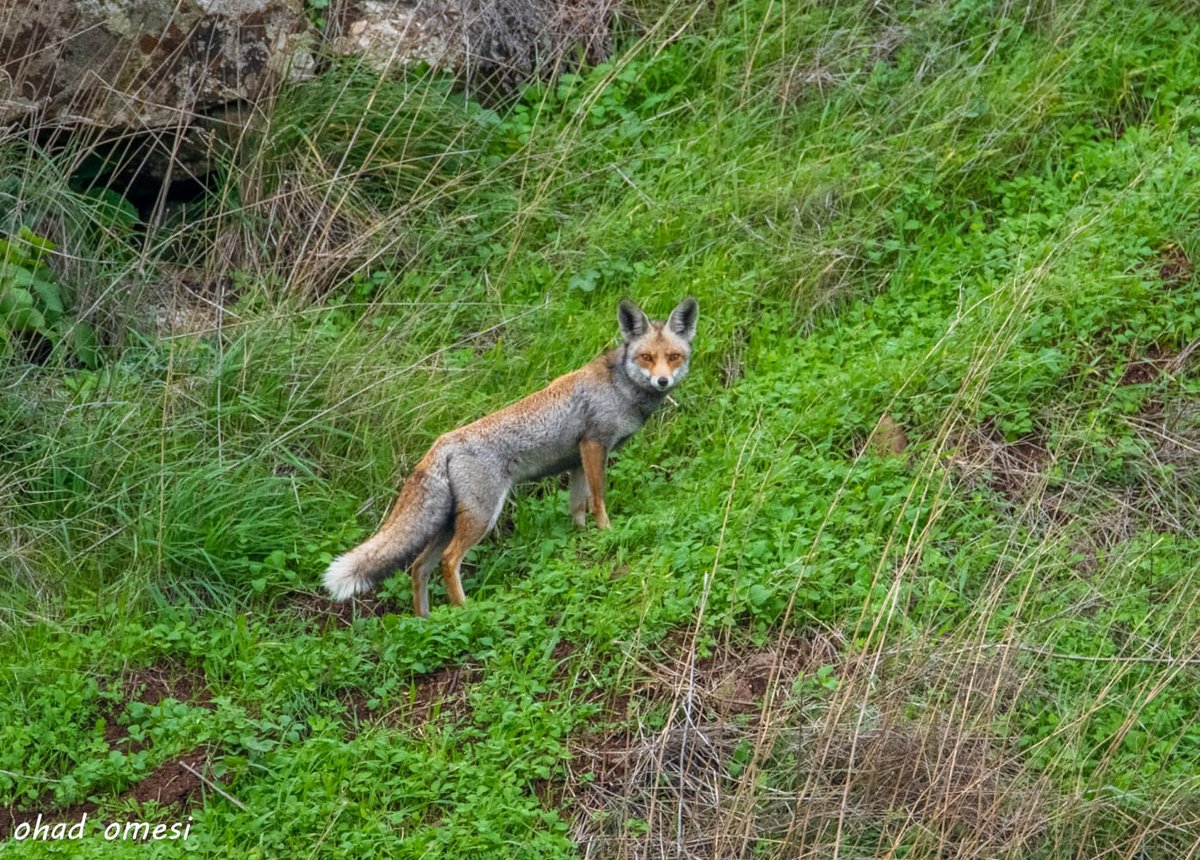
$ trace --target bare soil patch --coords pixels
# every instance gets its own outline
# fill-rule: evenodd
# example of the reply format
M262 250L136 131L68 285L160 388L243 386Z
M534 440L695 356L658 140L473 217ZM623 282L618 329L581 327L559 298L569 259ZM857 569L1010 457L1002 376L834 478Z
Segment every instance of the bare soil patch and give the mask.
M208 708L213 707L205 676L200 669L167 662L159 662L146 667L134 667L127 670L121 679L126 701L136 701L153 707L167 698Z
M469 686L483 675L478 667L469 664L443 668L417 680L412 697L409 719L418 723L426 722L436 710L460 720L471 712L467 697Z
M796 678L821 666L841 663L838 643L825 634L782 637L770 646L760 649L743 646L719 647L709 656L696 660L693 668L685 659L661 664L655 679L664 691L675 695L688 688L698 703L714 714L729 715L750 713L769 705L776 692L784 691Z
M1039 433L1031 433L1013 441L1007 441L993 422L989 421L979 427L961 433L953 447L949 463L970 483L981 481L1013 503L1022 504L1041 492L1044 482L1044 472L1051 459L1044 436Z
M412 607L402 607L393 601L368 595L358 596L342 602L333 601L325 595L316 593L300 593L288 598L284 604L284 612L295 615L302 619L305 628L315 632L327 629L352 627L355 619L408 613Z
M1156 346L1151 346L1144 356L1133 359L1127 363L1117 384L1123 386L1145 384L1152 382L1163 372L1169 370L1173 363L1173 357L1165 353Z
M1140 355L1132 357L1126 364L1118 381L1119 386L1146 384L1156 381L1164 374L1173 376L1188 371L1192 367L1194 352L1200 344L1194 343L1182 350L1169 351L1152 344Z
M97 808L96 804L86 803L63 808L36 807L34 811L22 811L11 808L0 808L0 840L6 840L12 837L15 828L22 823L27 823L32 827L38 826L38 817L41 816L41 824L52 828L55 824L64 823L70 826L76 824L84 813L92 815Z
M1185 251L1178 246L1170 246L1159 253L1158 260L1158 275L1166 289L1175 289L1189 282L1192 278L1194 271L1192 262Z
M681 628L670 633L659 644L660 658L640 666L642 676L628 691L607 690L592 694L590 701L600 707L599 713L591 722L595 728L639 718L638 709L677 701L682 695L688 698L689 706L703 710L706 714L726 717L758 711L772 697L802 673L827 664L840 663L837 642L823 634L787 635L768 645L757 647L749 643L727 644L715 647L707 656L698 656L690 631Z
M129 667L121 675L104 686L114 697L102 705L98 715L104 722L104 739L111 749L128 755L150 748L151 741L131 738L121 719L132 702L153 706L170 699L208 709L214 708L203 671L164 660L144 667ZM194 807L189 800L200 791L203 781L185 768L184 764L201 773L213 756L212 751L206 747L186 752L165 762L119 795L120 799L142 803L152 800L162 806ZM40 813L44 823L66 822L73 825L85 813L94 813L99 806L92 801L64 807L56 806L50 794L44 794L25 811L12 808L0 808L0 838L7 838L21 822L35 823Z
M104 721L105 740L111 748L127 753L140 751L149 745L149 741L130 738L121 720L130 703L138 702L152 707L169 698L208 709L214 708L203 672L195 668L163 661L144 667L130 667L114 682L107 687L118 692L119 698L105 703L98 714Z
M171 816L183 814L200 806L205 793L212 790L200 775L205 773L216 753L206 746L182 753L164 762L119 796L118 801L133 801L139 804L151 802L169 809ZM43 823L51 826L59 821L75 825L84 813L93 814L99 809L96 803L88 802L57 808L47 794L24 809L0 808L0 840L11 836L15 827L25 822L35 825L40 814ZM215 777L209 777L209 782L219 782Z
M337 697L346 709L347 734L353 738L365 725L380 725L392 728L408 728L419 726L436 717L458 720L468 717L471 711L468 699L469 687L483 676L481 669L473 664L444 667L434 672L415 677L407 699L385 710L371 706L369 695L359 688L345 688L337 693Z
M140 803L152 801L161 806L183 805L189 808L194 805L187 802L205 790L205 784L199 775L205 772L211 761L212 753L210 749L202 747L165 762L137 783L126 795Z

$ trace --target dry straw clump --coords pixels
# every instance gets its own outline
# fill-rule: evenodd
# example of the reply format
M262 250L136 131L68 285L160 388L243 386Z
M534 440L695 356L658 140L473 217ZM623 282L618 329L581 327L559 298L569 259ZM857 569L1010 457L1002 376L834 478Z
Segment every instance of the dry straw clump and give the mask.
M646 677L635 693L639 704L669 708L666 724L654 731L644 719L629 730L580 738L574 748L564 792L575 811L574 836L586 857L610 858L734 856L719 853L736 807L740 776L756 748L767 742L769 723L762 718L763 703L775 702L801 672L833 659L837 649L828 638L783 638L774 648L723 647L707 658L699 658L685 636L668 641L666 659L646 670Z
M454 38L465 46L465 74L471 80L485 80L505 90L533 77L549 77L584 63L593 65L607 60L612 48L611 23L621 4L611 0L461 0L461 7L452 18L456 21Z
M922 848L921 856L1017 856L1041 838L1044 788L1026 775L1013 745L987 728L1022 692L1012 672L996 655L950 658L933 649L880 660L867 655L846 661L834 636L782 637L769 649L727 645L705 659L688 647L649 670L633 701L667 709L660 729L644 716L627 731L579 737L562 793L574 813L573 835L587 858L651 858L828 857L835 848L853 856L903 845Z
M1033 432L1013 441L1007 441L992 421L981 426L962 431L950 446L949 464L970 484L980 480L1015 505L1024 505L1040 494L1045 486L1045 468L1052 459L1045 438Z

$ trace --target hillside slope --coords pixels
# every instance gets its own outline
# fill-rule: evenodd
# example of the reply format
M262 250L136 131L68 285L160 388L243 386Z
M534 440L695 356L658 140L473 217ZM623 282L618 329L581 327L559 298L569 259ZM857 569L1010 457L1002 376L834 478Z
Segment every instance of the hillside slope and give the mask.
M106 842L99 822L188 822L188 838L157 842L154 855L474 857L1187 857L1200 850L1200 614L1198 580L1200 235L1200 22L1186 4L934 2L793 7L753 2L641 13L613 63L528 90L514 103L483 105L429 75L384 82L351 68L284 94L264 134L186 230L102 239L121 281L211 235L253 251L204 258L230 276L217 331L167 337L130 334L91 370L79 355L32 366L11 350L0 389L0 525L7 535L0 655L0 828L90 815L84 838L48 844L6 837L4 856L145 856L143 844ZM564 486L550 482L519 491L494 534L468 556L466 609L448 608L438 583L429 620L411 618L403 577L351 606L331 606L317 590L323 566L377 525L398 483L438 434L507 403L586 361L616 339L615 303L627 294L659 317L686 293L702 308L691 376L609 468L610 531L572 529ZM48 163L11 149L38 236L79 193Z

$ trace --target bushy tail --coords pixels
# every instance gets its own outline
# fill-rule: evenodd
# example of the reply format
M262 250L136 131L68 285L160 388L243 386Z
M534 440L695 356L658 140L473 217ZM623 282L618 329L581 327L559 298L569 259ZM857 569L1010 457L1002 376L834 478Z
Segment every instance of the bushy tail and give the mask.
M324 574L323 584L334 600L341 601L369 590L386 577L410 564L439 531L448 527L453 507L453 500L444 464L435 461L431 463L422 462L405 483L391 512L378 532L356 547L334 559Z

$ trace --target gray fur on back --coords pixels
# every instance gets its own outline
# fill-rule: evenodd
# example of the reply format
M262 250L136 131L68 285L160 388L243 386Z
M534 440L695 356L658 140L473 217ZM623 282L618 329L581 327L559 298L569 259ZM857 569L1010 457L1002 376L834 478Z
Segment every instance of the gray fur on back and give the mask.
M527 400L540 397L541 392L476 422L442 435L436 444L450 460L466 456L480 465L485 464L511 483L544 477L578 467L580 463L579 443L585 439L598 442L611 452L639 429L665 398L666 393L645 389L629 378L625 368L626 344L601 356L608 370L607 380L582 374L571 392L544 404L527 404Z

